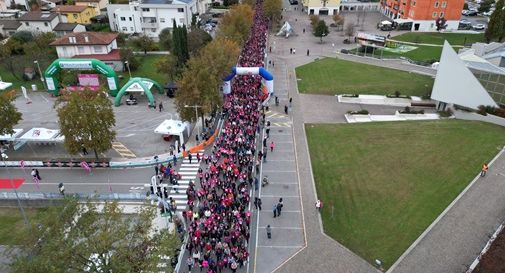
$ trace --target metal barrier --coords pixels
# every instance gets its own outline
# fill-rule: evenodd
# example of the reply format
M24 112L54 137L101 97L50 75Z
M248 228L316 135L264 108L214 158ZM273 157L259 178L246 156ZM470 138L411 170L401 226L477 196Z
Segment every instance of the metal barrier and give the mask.
M69 193L68 196L73 196L82 199L108 200L118 200L122 201L126 200L131 201L144 201L149 200L145 193ZM29 192L18 192L19 200L46 200L63 199L64 196L58 193L51 193ZM9 200L15 200L16 196L14 192L0 192L0 199Z

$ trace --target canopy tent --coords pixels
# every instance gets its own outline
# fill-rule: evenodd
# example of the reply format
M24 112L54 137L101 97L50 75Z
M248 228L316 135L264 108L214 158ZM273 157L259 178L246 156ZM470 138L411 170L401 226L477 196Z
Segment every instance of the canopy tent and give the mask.
M292 34L294 34L294 31L290 24L286 21L279 31L276 35L277 36L281 36L281 35L286 37L287 38Z
M180 143L184 143L184 132L187 128L188 132L188 136L190 127L189 123L178 120L169 119L171 120L169 120L164 120L154 131L155 133L165 135L172 135L177 136L179 137L179 141Z
M13 134L8 134L0 135L0 141L13 141L25 130L21 129L14 129L13 128L14 132Z
M12 86L12 83L6 82L4 82L0 80L0 90L4 90Z
M27 132L17 139L21 141L26 141L44 143L62 142L64 140L64 136L60 135L60 130L58 129L36 128L32 128Z
M385 20L379 23L382 25L392 25L392 22Z

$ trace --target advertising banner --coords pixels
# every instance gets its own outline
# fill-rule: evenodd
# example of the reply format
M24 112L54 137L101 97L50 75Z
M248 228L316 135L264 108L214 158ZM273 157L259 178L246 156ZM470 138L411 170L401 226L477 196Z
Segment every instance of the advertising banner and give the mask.
M96 87L100 85L99 80L99 76L96 74L78 74L79 85L81 86L85 86Z

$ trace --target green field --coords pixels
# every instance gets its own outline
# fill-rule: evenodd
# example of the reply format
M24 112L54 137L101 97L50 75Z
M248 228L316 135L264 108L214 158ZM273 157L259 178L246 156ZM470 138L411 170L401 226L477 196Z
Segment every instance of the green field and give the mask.
M158 82L162 86L166 84L168 80L167 81L166 77L158 73L156 70L155 63L164 55L137 55L137 56L142 64L136 71L132 71L132 77L142 77L149 78ZM128 81L129 77L128 71L124 72L118 72L118 76L121 74L123 78L120 81L120 85L122 86Z
M17 208L0 208L0 245L11 245L16 243L21 233L24 223L20 210ZM29 220L36 219L42 215L44 209L29 209L25 208L25 211Z
M442 45L446 39L455 49L457 52L464 44L472 44L476 42L486 42L483 34L446 33L426 33L408 32L391 38L391 39L401 41L424 44L430 44L439 45L441 47L420 45L417 49L404 53L395 53L386 51L378 50L373 53L377 57L381 56L384 57L405 57L415 61L422 62L431 63L434 61L439 61L442 51Z
M430 44L443 45L445 39L452 45L461 45L468 44L472 44L476 42L485 42L484 34L480 33L480 34L454 33L425 32L425 33L412 32L408 32L400 35L392 37L391 39L401 41L417 43Z
M325 204L322 213L324 229L326 233L371 263L376 259L382 260L385 268L389 268L398 258L467 185L478 174L483 163L493 158L498 152L498 147L505 145L505 128L484 123L456 120L408 122L326 125L317 125L307 124L306 129L314 177L318 196Z
M380 95L393 94L397 91L404 95L412 95L421 96L430 94L434 81L431 77L403 71L359 63L331 58L326 58L296 68L296 74L298 79L298 88L300 93L309 93L329 95L342 94L375 94Z
M31 90L31 86L32 84L36 84L38 89L39 90L43 89L43 84L37 76L35 80L30 81L18 80L17 79L13 77L13 75L2 66L0 66L0 77L2 81L7 82L13 83L13 86L10 88L6 90L10 90L13 89L20 90L20 86L24 86L29 90Z

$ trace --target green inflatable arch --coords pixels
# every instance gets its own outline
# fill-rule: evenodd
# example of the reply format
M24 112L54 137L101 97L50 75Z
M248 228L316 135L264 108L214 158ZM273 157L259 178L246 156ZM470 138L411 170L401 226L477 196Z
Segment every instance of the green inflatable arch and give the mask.
M110 91L110 95L117 96L119 83L118 78L115 72L112 68L101 61L96 59L70 59L60 58L53 61L49 67L45 70L44 75L47 85L49 92L56 96L60 95L59 94L58 85L58 81L54 77L60 70L65 69L88 70L94 70L106 76L108 85Z
M121 105L121 99L124 95L131 88L137 90L141 88L145 93L149 101L149 105L155 107L155 100L153 95L150 89L154 85L158 91L158 93L163 94L163 88L157 82L147 78L134 77L129 80L120 90L117 94L114 105L117 107Z

